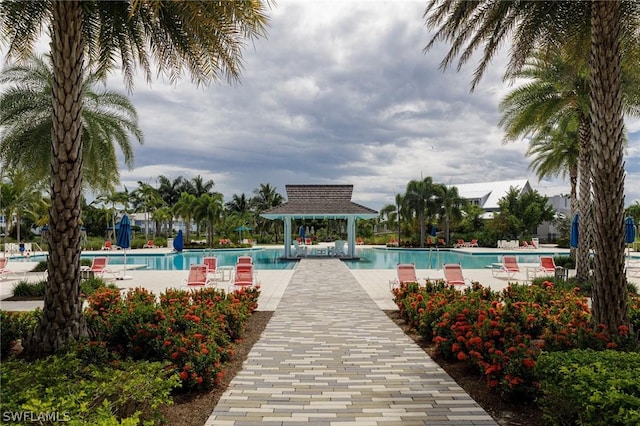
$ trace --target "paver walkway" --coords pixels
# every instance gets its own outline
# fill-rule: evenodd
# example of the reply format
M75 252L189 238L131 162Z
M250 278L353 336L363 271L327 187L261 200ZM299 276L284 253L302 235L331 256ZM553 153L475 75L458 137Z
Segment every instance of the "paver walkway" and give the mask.
M234 378L206 423L215 426L284 425L431 425L497 425L488 414L378 308L342 262L332 259L320 260L301 260L277 308L261 337L251 350L241 372Z

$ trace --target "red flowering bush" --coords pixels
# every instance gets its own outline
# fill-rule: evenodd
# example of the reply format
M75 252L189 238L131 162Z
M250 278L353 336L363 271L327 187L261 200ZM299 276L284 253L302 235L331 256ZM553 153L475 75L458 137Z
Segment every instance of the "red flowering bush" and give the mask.
M490 387L498 389L505 397L535 399L538 389L534 368L540 349L560 351L576 348L600 349L633 346L634 339L627 327L621 326L617 336L608 336L602 327L591 328L590 324L591 314L585 298L578 295L576 290L556 290L551 282L544 282L540 285L512 285L499 294L479 286L460 292L446 288L426 288L403 286L394 292L395 299L403 316L425 339L429 339L436 344L436 353L444 358L460 360L476 368ZM630 309L632 319L638 310L637 304Z
M205 288L195 291L170 289L160 295L158 302L153 294L142 288L130 290L123 299L117 290L105 290L89 297L89 306L85 312L90 326L102 343L96 347L104 346L119 357L155 361L165 360L170 362L169 373L176 373L181 377L183 389L198 388L209 388L215 386L222 377L222 365L233 356L232 342L241 337L245 321L257 306L259 289L255 289L227 294L220 290Z

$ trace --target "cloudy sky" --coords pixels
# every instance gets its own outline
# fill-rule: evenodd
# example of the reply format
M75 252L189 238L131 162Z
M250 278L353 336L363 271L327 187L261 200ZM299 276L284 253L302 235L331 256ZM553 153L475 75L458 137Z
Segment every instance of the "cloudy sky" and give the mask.
M145 145L135 147L135 169L121 171L122 182L130 191L141 181L156 185L157 176L193 178L198 175L215 182L215 189L229 200L234 193L250 195L262 183L270 183L284 195L286 184L354 184L354 200L375 209L394 202L395 194L404 191L408 181L431 175L435 182L453 184L529 178L532 187L547 196L570 192L566 179L540 181L528 167L525 141L503 145L503 132L497 125L500 117L497 106L504 94L513 89L501 81L505 60L498 56L474 93L470 93L470 77L475 61L458 73L454 69L444 72L437 68L448 46L440 44L426 54L421 51L430 38L422 16L427 1L306 1L280 0L272 7L268 38L254 41L244 52L244 70L239 84L214 83L207 87L196 87L186 78L173 85L159 78L150 85L140 78L131 97L139 113L139 123L145 135ZM627 204L640 199L640 147L640 122L628 122L630 144L627 154ZM109 88L124 88L120 74L110 79Z

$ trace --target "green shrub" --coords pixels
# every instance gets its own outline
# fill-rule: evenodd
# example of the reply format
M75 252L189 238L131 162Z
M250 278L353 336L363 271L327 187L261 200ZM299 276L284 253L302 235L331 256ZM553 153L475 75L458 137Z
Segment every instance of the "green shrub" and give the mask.
M565 425L569 424L601 426L620 425L640 425L640 353L630 352L575 350L566 352L542 353L539 357L535 369L536 374L540 379L540 386L543 396L538 401L548 423L554 425Z
M4 359L17 340L23 340L33 333L38 323L41 313L40 308L33 311L18 312L0 311L0 327L1 331L0 346L0 359Z
M15 284L13 288L13 296L18 297L44 297L46 284L46 281L41 281L33 283L23 280Z
M30 271L32 272L43 272L47 270L47 261L45 260L41 261L39 261L35 267Z
M99 277L95 277L81 281L81 292L84 296L88 296L94 294L98 290L104 288L118 289L118 286L112 283L108 283L103 279Z
M22 360L3 362L0 366L0 373L2 384L0 391L4 413L18 413L27 411L35 413L56 413L73 424L120 424L115 421L125 419L124 424L138 424L138 418L161 421L158 409L162 404L171 404L171 391L180 384L177 375L167 375L166 364L154 362L115 361L107 365L101 364L94 365L85 363L72 352L63 355L53 356L30 363Z

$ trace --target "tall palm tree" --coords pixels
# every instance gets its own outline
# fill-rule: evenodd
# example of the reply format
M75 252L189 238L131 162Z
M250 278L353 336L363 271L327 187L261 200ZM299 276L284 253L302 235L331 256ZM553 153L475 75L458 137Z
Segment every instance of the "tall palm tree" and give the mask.
M427 27L436 31L424 50L429 50L439 41L451 42L451 47L440 65L446 69L459 57L458 70L471 59L476 50L483 50L471 84L474 89L500 46L507 40L511 45L507 74L519 70L535 49L541 46L558 43L588 29L591 35L589 70L590 82L590 114L591 144L594 161L592 172L594 201L594 218L596 233L594 240L595 256L593 308L593 322L604 324L610 333L615 333L620 324L629 324L624 256L624 235L622 223L624 211L623 133L624 129L621 86L622 76L621 42L624 36L633 37L639 25L640 5L635 2L616 0L596 0L589 2L559 1L553 2L483 0L476 2L461 0L429 0L425 13Z
M164 201L161 197L157 189L147 183L138 180L138 188L132 191L131 196L134 210L144 212L145 216L145 239L148 240L149 238L148 232L149 228L149 220L150 216L155 210L163 205Z
M440 217L444 218L445 222L445 240L447 245L449 245L450 239L450 224L451 220L459 221L462 217L462 208L465 204L465 200L459 194L457 187L453 186L449 186L442 184L437 184L434 189L437 197L435 201L440 207Z
M248 1L241 0L220 2L200 1L183 2L139 0L113 2L44 0L40 2L0 2L0 28L8 46L7 58L20 57L31 52L43 28L49 29L53 73L52 86L52 115L53 119L51 169L51 194L49 275L42 320L29 348L42 353L50 353L89 333L82 315L80 292L80 231L82 176L83 153L82 138L83 78L88 64L106 72L113 68L118 57L126 80L131 88L136 67L140 66L150 81L153 74L152 63L173 82L187 69L195 82L202 83L223 78L234 81L240 74L241 50L246 40L263 34L267 19L262 0Z
M31 55L24 64L14 64L7 67L0 74L0 82L9 85L0 96L0 125L5 127L0 144L0 160L4 160L10 167L28 167L32 176L42 180L50 175L51 145L50 139L53 125L51 111L52 73L50 57ZM86 76L83 85L82 133L83 147L83 178L90 188L97 192L106 191L113 188L119 184L118 160L114 144L119 147L126 165L131 169L134 164L134 156L130 138L130 134L142 144L144 136L138 126L136 110L126 96L99 87L101 75L95 71Z
M27 170L23 169L9 168L0 163L3 169L0 175L0 215L4 216L6 223L4 242L6 246L9 233L13 230L8 226L12 223L12 218L16 217L16 240L21 241L21 225L23 216L27 215L36 210L38 205L42 202L43 194L45 187L43 180L34 179Z
M267 183L268 184L260 184L259 188L253 190L254 195L250 201L254 211L257 229L260 233L262 239L265 233L273 233L275 236L275 243L278 239L279 230L282 226L282 221L266 220L259 215L266 210L281 205L284 201L282 194L278 193L276 188Z
M189 181L185 181L185 189L197 197L199 197L204 194L210 193L215 184L213 180L208 180L205 182L203 178L199 175Z
M172 209L173 213L182 218L184 222L185 226L185 241L190 241L189 234L190 236L191 223L194 216L193 212L196 205L196 196L187 192L182 192L180 198L174 205Z
M221 219L224 210L223 197L221 193L209 194L205 193L196 199L195 206L193 214L196 221L204 221L207 226L207 242L209 247L213 247L213 239L216 226Z
M426 238L426 222L429 217L435 213L435 209L436 190L431 177L426 177L421 180L412 180L407 185L404 201L410 210L419 219L420 235L420 247L424 247Z
M158 191L167 206L171 209L179 200L182 192L186 192L186 181L184 177L180 176L173 180L163 175L158 177L159 186ZM173 217L169 217L169 232L172 232L173 228Z

